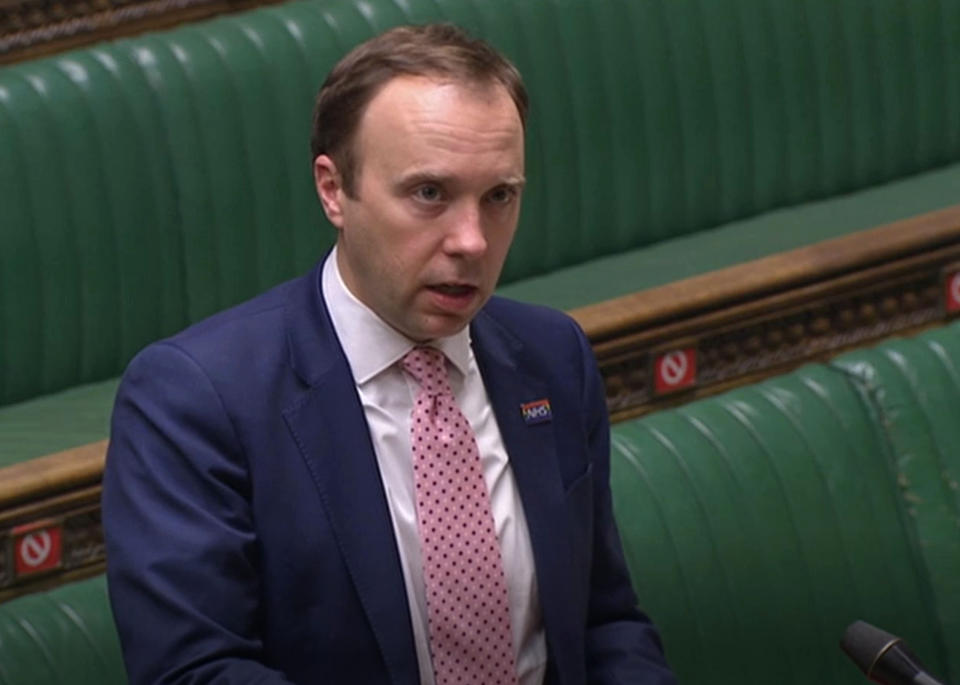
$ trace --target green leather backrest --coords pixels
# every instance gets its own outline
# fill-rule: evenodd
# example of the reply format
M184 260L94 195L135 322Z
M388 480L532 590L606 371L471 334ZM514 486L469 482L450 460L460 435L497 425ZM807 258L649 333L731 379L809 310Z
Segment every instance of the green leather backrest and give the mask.
M823 366L810 366L789 375L613 427L612 479L616 514L641 605L649 611L662 630L669 657L682 682L717 685L858 684L866 681L837 647L845 627L860 618L902 636L934 672L948 676L944 632L939 629L930 581L920 562L919 543L896 487L896 478L885 449L882 428L845 375Z
M834 361L834 366L848 373L875 415L877 425L883 426L889 459L919 542L920 557L932 584L938 618L944 634L952 637L954 649L950 653L950 677L955 681L960 678L960 324L953 324L912 339L892 341L874 350L859 350Z
M138 347L306 268L333 239L312 193L307 146L311 98L329 67L349 47L392 24L443 19L456 21L504 50L524 72L532 97L527 174L530 180L520 232L503 277L506 282L690 233L766 210L862 187L960 159L960 4L943 0L736 0L729 2L682 0L314 0L290 3L0 69L0 404L115 375Z
M107 597L105 575L66 585L46 593L30 595L0 605L0 685L125 685L126 681L119 644Z

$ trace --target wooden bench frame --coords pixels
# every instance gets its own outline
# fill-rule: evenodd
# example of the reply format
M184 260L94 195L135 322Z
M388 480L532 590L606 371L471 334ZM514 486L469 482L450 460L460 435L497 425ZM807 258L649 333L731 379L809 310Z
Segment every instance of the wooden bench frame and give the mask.
M608 301L570 312L590 336L606 385L612 420L622 420L736 387L899 334L910 334L947 322L960 308L960 205ZM0 601L103 571L104 559L99 503L106 440L0 469ZM22 562L24 548L36 558L46 549L52 556L27 569Z
M221 14L236 12L281 1L276 0L0 0L0 65L41 57L99 42L159 30Z
M571 311L590 337L607 386L608 404L614 422L739 386L896 335L912 333L947 322L960 308L958 298L949 297L950 284L960 271L960 205L698 276ZM664 382L663 364L671 354L675 361L685 350L687 365L696 371L674 384Z

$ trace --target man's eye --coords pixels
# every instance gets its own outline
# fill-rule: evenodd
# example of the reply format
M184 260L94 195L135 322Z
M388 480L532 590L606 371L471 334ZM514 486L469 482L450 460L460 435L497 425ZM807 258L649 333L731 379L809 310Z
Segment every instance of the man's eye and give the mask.
M420 201L429 202L435 202L441 199L441 193L439 188L434 185L425 185L417 188L414 192L414 197Z
M488 197L491 202L495 204L506 204L513 200L517 193L517 191L513 188L508 186L504 186L494 189L489 193Z

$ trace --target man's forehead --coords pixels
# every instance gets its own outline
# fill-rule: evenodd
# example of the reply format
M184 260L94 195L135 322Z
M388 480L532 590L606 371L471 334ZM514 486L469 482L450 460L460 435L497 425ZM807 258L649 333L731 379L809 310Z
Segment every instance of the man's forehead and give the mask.
M382 162L402 160L389 154L384 159L383 154L392 151L401 156L405 166L430 166L432 150L440 150L454 154L476 155L514 150L520 157L512 163L510 174L522 173L523 142L524 134L519 114L505 87L499 84L465 84L449 79L414 76L400 76L385 84L367 107L357 133L357 144L360 169L369 154L376 154ZM513 168L518 160L521 166L519 170ZM427 158L413 160L410 155Z
M447 75L412 75L402 74L392 77L380 86L369 101L361 119L361 125L368 117L373 109L374 114L390 113L390 108L382 106L385 101L400 104L422 104L434 98L452 94L465 100L471 100L491 105L510 102L510 110L515 113L520 123L520 114L506 86L495 80L458 79Z

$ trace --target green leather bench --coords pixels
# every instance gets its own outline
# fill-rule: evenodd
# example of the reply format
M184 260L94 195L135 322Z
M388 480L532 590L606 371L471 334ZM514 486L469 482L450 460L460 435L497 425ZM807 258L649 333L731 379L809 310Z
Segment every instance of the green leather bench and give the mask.
M115 378L141 346L306 269L333 239L313 196L306 145L312 98L327 68L351 45L395 23L445 19L458 22L505 50L525 74L532 96L528 160L529 185L519 235L504 274L502 293L569 309L956 203L960 177L960 40L960 5L929 0L894 2L740 0L736 5L662 0L587 2L583 0L412 0L408 3L311 0L280 5L0 69L0 459L1 466L104 437Z
M0 685L126 685L126 679L118 640L108 602L104 575L65 585L53 591L34 594L0 605Z
M954 324L913 339L897 340L873 350L864 350L838 359L833 365L850 376L866 404L875 412L885 434L884 455L897 480L898 489L905 508L905 518L911 525L918 554L914 562L927 578L927 594L933 598L934 615L941 628L944 641L950 647L949 670L953 682L960 680L960 450L960 421L958 417L960 390L960 325Z
M528 146L529 186L520 230L500 292L568 309L956 204L960 164L960 5L929 0L860 2L856 0L739 0L735 4L666 0L408 0L312 0L278 6L0 69L0 467L104 438L116 379L128 359L146 343L306 269L333 239L312 193L307 145L312 96L328 67L347 47L394 23L442 19L457 21L509 53L524 73L534 102ZM905 635L936 671L960 678L948 640L957 636L953 480L938 481L949 464L949 416L921 417L927 391L914 390L912 413L902 403L917 371L885 352L875 359L854 355L743 391L615 427L615 492L638 588L664 630L672 659L686 682L745 682L741 653L721 654L734 635L760 638L768 671L785 681L861 682L834 651L835 635L851 612ZM59 664L69 682L122 682L100 578L0 604L0 684L44 682L40 664ZM782 438L805 426L792 405L850 423L806 451ZM815 464L835 478L867 469L873 489L849 479L815 489ZM782 627L817 659L804 667L772 631ZM891 529L882 541L854 502L868 502ZM0 523L0 586L10 580L9 531ZM819 409L796 386L819 377L827 399ZM840 452L839 438L856 435L858 444L879 445L885 461L870 451ZM661 437L705 452L655 452ZM724 479L709 447L735 454ZM950 373L941 369L934 383L951 407ZM686 426L700 411L708 434L701 439ZM767 398L791 397L779 416ZM851 559L815 554L848 549ZM765 462L762 447L784 448ZM875 433L887 420L897 431Z
M960 672L957 623L960 618L957 566L960 562L960 539L954 507L952 541L925 532L943 523L940 511L923 510L925 498L934 495L940 505L944 483L918 483L905 490L909 469L927 470L944 464L929 444L949 439L957 428L928 424L925 408L916 407L902 427L912 442L909 455L897 458L889 430L892 405L912 406L914 389L878 381L868 393L862 377L847 375L852 365L871 375L871 353L857 352L828 366L810 365L797 372L615 427L613 473L615 505L637 591L662 629L670 657L684 682L718 684L815 683L855 685L867 681L837 646L846 626L862 618L902 637L933 672L953 683ZM929 349L917 353L916 362L933 373L914 377L918 383L938 382ZM960 364L960 329L953 327L937 334L952 337L949 360ZM960 399L960 385L954 384L930 401L955 406ZM960 476L955 460L950 480ZM874 354L890 354L896 343Z
M615 509L637 592L663 633L669 659L684 683L719 685L803 684L855 685L867 682L837 647L846 625L861 618L902 636L934 673L955 682L960 673L960 536L958 530L960 459L955 452L960 430L954 414L960 400L960 322L911 340L896 341L711 398L613 426L612 481ZM0 605L0 685L79 683L124 683L102 576Z

